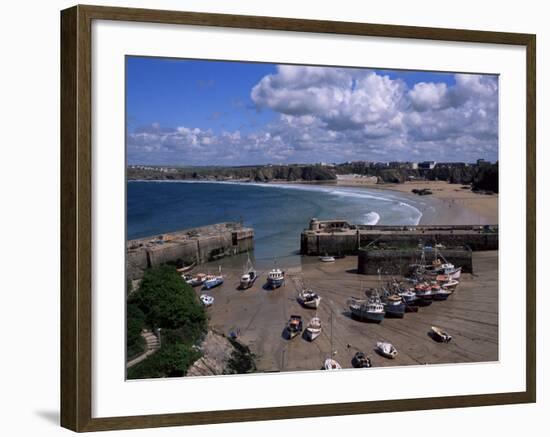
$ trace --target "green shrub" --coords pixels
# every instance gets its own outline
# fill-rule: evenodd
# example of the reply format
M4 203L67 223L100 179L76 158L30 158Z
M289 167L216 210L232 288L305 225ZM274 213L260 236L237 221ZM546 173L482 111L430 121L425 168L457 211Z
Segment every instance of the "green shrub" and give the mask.
M127 374L128 379L156 378L163 377L178 377L185 376L188 369L201 355L199 351L184 344L166 344L163 342L162 348L140 363L128 369Z
M145 351L146 347L146 343L144 339L141 335L141 331L145 326L145 315L136 304L127 304L127 312L126 316L127 330L127 336L126 340L127 348L127 359L131 359L139 355Z
M143 361L128 369L126 376L130 379L184 376L189 368L201 355L195 346L202 339L207 327L207 317L203 306L199 301L193 289L183 281L174 266L165 265L147 270L138 290L129 297L127 323L127 339L128 357L131 357L130 349L135 353L138 349L141 330L144 326L154 329L161 328L161 348Z
M158 328L176 329L181 328L193 329L198 328L202 330L206 329L206 314L193 289L182 280L176 269L172 266L163 265L146 271L139 289L131 295L130 302L137 305L145 314L147 326Z

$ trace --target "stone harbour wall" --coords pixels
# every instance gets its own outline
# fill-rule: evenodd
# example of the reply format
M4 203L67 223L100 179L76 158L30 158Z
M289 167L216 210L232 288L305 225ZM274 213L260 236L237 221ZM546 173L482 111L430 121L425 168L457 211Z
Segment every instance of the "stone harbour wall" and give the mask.
M195 264L200 264L226 257L254 250L254 230L239 223L221 223L212 225L128 241L126 255L126 265L127 279L133 280L141 278L145 269L169 263L174 264L179 267Z

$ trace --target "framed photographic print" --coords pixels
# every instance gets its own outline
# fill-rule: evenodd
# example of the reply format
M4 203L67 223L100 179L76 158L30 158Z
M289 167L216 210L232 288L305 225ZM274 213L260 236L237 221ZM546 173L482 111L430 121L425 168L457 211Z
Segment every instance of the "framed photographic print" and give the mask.
M62 158L61 425L76 431L89 431L535 402L535 35L525 34L87 6L76 6L61 12L61 154Z

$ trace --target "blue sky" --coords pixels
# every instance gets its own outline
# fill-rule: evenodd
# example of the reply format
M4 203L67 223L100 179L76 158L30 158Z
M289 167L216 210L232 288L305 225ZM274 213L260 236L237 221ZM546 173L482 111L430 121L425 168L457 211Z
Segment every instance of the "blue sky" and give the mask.
M128 164L206 165L234 165L276 163L364 160L376 161L403 160L473 161L478 158L496 160L498 156L498 79L493 76L370 69L294 66L270 64L135 57L126 57L126 111Z

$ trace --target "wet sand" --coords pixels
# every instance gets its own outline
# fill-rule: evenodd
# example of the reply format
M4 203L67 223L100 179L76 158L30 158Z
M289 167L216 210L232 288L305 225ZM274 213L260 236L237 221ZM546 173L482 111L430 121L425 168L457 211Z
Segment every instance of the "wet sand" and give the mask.
M423 211L423 217L420 224L498 224L498 194L484 194L472 192L469 188L464 189L462 184L452 184L445 181L412 181L399 184L378 184L369 182L369 178L354 178L343 175L338 177L338 185L345 186L397 191L408 194L412 194L412 189L421 189L426 188L431 190L433 194L420 198L429 199L436 199L442 202L441 206L435 211Z
M352 367L351 360L356 351L361 350L371 358L374 366L389 366L498 361L498 251L474 252L474 275L463 274L457 291L446 301L437 302L414 313L406 313L403 319L384 319L379 325L351 320L346 303L351 296L364 298L364 288L378 285L377 277L356 274L356 256L349 256L332 263L320 263L316 257L302 257L301 266L287 271L286 285L274 291L264 289L267 271L263 272L252 288L242 291L237 288L243 264L231 258L208 266L201 266L201 270L216 271L218 264L222 264L225 277L225 284L207 292L216 298L214 304L207 310L212 328L227 335L231 330L239 330L239 340L249 346L255 355L258 372L313 370L320 369L325 359L330 356L330 318L333 317L333 340L334 358L345 368ZM302 277L306 285L319 293L323 299L317 312L323 323L323 333L312 343L300 336L288 341L284 335L285 325L291 314L301 315L305 326L317 311L303 308L295 301ZM377 341L390 341L400 353L393 361L382 357L373 350ZM449 344L435 342L427 335L432 325L442 328L454 337ZM204 293L197 289L197 294Z

